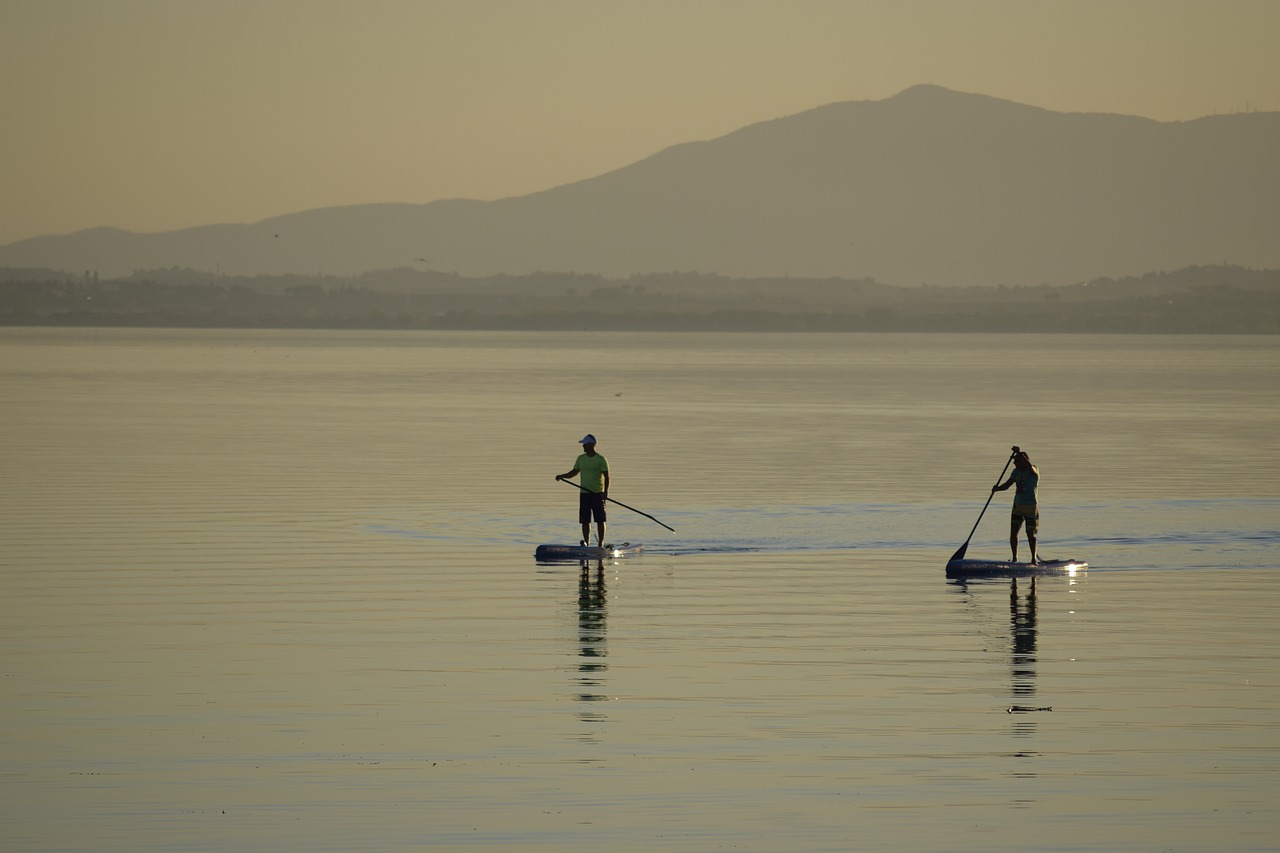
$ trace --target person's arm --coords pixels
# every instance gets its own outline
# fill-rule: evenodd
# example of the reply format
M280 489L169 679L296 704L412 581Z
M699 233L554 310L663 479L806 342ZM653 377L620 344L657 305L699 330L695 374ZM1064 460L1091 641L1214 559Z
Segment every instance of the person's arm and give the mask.
M576 466L567 473L556 475L555 479L558 481L567 479L579 474L579 470ZM606 488L607 486L607 479L606 481Z
M607 498L610 486L610 475L607 469L603 473L603 495Z
M1008 489L1015 481L1013 477L1011 477L1002 484L992 487L992 492L999 491L1003 491Z

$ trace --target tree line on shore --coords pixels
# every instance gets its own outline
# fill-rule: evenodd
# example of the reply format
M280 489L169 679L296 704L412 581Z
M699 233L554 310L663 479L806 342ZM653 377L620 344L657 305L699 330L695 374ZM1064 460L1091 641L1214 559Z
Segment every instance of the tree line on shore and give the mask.
M894 286L867 279L730 278L699 273L665 273L616 278L574 273L542 273L473 277L431 270L393 269L356 276L227 276L180 268L140 271L125 277L103 280L91 272L76 275L45 269L0 269L0 326L88 326L484 330L1030 332L1280 334L1280 270L1256 270L1222 264L1115 279L1107 278L1070 285Z

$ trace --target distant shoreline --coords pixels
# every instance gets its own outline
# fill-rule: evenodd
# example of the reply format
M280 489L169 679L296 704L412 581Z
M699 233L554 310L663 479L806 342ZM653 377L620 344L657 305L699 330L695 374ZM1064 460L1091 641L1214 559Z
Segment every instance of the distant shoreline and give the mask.
M1274 331L1225 331L1213 329L1181 330L1156 328L1140 329L1030 329L984 328L959 329L949 328L799 328L782 325L753 327L710 324L703 326L687 325L679 328L656 326L609 327L585 323L558 325L427 325L312 325L152 322L102 317L98 318L75 318L60 322L9 322L0 318L0 329L92 330L109 329L196 331L293 331L416 332L589 334L594 333L627 334L756 334L775 335L798 334L855 335L863 334L946 335L976 335L1007 334L1027 336L1063 335L1224 336L1262 337L1280 334Z
M617 332L886 333L1280 334L1280 272L1219 265L1063 286L899 287L865 279L739 279L676 273L613 279L592 275L541 273L532 275L471 278L436 271L391 270L354 277L294 276L229 277L182 269L146 271L115 280L44 270L0 269L0 327L235 329Z

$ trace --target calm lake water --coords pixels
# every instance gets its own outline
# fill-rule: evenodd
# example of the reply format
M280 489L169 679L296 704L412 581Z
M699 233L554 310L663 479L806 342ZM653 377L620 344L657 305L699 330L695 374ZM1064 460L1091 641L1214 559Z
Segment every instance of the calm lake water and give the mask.
M1280 618L1280 339L1259 337L1192 337L394 333L0 329L0 567L5 587L0 624L0 826L6 850L1055 851L1275 851L1280 833ZM1027 581L947 582L942 568L976 521L1014 443L1028 449L1041 471L1041 555L1088 560L1087 573ZM647 544L643 557L588 565L535 565L537 543L577 541L576 491L552 478L570 467L588 430L612 463L614 497L676 528L611 505L609 539ZM983 514L968 556L1007 557L1008 491Z

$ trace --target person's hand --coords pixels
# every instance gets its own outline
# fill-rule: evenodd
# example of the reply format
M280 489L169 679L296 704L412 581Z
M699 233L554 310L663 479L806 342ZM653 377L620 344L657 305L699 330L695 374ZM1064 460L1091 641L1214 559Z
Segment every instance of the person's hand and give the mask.
M556 481L560 481L563 480L563 475L556 475L555 478Z

